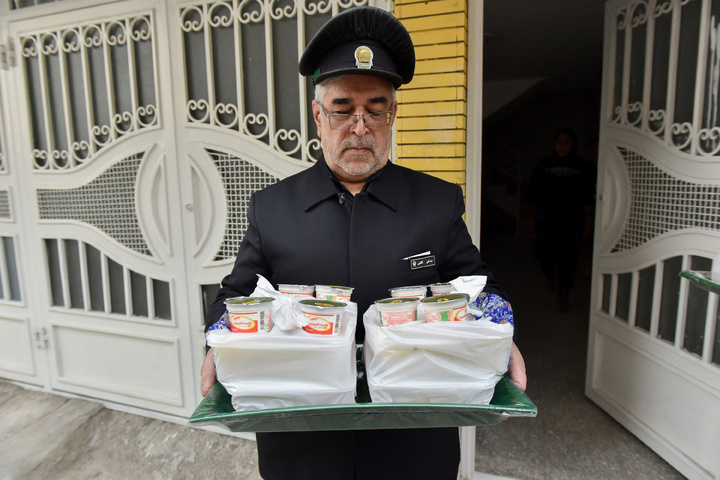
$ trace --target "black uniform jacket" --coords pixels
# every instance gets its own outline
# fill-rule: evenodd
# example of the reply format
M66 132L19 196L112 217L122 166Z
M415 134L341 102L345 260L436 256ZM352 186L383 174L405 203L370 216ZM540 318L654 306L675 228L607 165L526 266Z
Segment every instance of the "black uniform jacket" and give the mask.
M259 273L273 283L341 285L355 287L351 299L358 304L357 341L365 340L362 316L374 300L390 297L389 289L393 287L431 284L466 275L488 275L486 291L506 296L487 269L462 220L464 205L461 189L456 185L389 163L367 183L363 191L353 197L333 179L324 159L320 159L313 167L255 193L251 198L248 213L249 226L241 244L233 270L222 282L222 286L206 320L208 327L219 319L226 309L222 301L228 297L252 294ZM357 479L378 480L404 478L423 480L456 479L460 456L458 430L453 427L403 430L368 430L257 433L259 468L264 479L339 480ZM434 262L423 262L427 267L412 269L409 257L430 252L419 257L434 257ZM320 462L303 447L308 445L322 446L324 461Z
M222 282L222 286L206 320L208 327L217 321L225 311L223 300L229 297L252 294L260 273L272 283L341 285L355 288L350 299L358 304L358 342L364 339L362 316L374 300L390 297L389 289L394 287L431 284L467 275L488 275L485 291L507 297L488 270L470 236L462 217L465 210L461 187L389 162L360 192L347 202L332 175L322 157L314 166L253 194L247 214L249 226L241 244L233 270ZM434 257L427 267L413 269L409 257L425 253L422 257Z

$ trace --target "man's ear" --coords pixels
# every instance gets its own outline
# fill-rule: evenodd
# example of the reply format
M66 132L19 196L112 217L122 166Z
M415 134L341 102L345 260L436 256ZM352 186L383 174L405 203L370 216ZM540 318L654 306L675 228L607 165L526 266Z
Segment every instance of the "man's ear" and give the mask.
M397 101L394 101L391 109L393 113L392 114L392 119L390 124L390 128L394 127L393 126L397 115L398 105Z
M321 126L321 121L320 117L322 114L319 102L313 99L312 103L313 117L316 124L318 138L322 136L321 131L322 131Z

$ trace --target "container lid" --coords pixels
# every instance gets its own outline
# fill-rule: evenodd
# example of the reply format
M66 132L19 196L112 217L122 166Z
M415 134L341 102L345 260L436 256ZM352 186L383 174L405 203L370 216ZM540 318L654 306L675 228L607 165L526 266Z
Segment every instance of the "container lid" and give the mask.
M375 301L374 303L384 305L393 304L414 303L418 303L419 299L412 297L403 297L399 298L387 298Z
M407 290L414 289L419 289L426 290L428 286L424 285L416 285L414 286L408 286L396 287L389 289L389 291L404 290L409 289Z
M327 300L313 299L305 299L297 302L302 305L306 305L315 307L320 308L331 308L346 307L346 303L340 302Z
M265 303L270 303L274 301L273 297L233 297L225 300L225 305L257 305Z
M393 312L416 311L419 299L415 297L400 297L398 298L388 298L375 301L374 303L379 312Z
M428 297L420 301L424 304L431 304L448 302L460 300L463 300L467 303L470 299L470 295L463 293L453 293L445 295L439 295L431 297Z

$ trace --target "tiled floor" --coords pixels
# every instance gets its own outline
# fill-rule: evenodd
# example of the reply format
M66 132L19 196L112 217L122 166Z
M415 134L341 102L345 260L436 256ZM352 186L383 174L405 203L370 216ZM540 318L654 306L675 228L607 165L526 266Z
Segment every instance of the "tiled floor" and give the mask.
M25 388L0 380L0 480L84 480L88 479L123 480L127 479L178 480L204 478L212 479L231 478L235 480L261 480L256 468L255 442L188 427L183 425L108 409L98 402L66 397Z
M476 469L490 474L526 480L639 480L681 479L685 478L587 398L584 394L585 369L586 364L590 281L580 279L571 294L570 307L566 313L559 313L554 305L554 294L543 289L541 273L533 257L531 242L518 240L511 235L490 235L482 241L484 259L510 296L519 330L519 346L526 361L529 378L527 394L538 407L538 417L509 419L495 426L477 429Z

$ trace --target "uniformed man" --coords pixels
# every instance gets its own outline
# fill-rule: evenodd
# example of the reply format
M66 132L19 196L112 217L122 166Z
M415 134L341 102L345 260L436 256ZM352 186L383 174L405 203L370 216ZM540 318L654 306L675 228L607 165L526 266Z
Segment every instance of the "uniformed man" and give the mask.
M488 275L485 291L503 301L505 294L485 265L463 222L464 205L461 187L389 162L393 125L397 112L396 89L412 79L415 65L414 47L408 32L392 14L373 7L354 7L335 16L318 31L306 48L299 65L300 74L312 77L317 92L311 107L324 154L313 167L253 194L248 211L248 227L231 273L223 281L218 296L207 317L208 328L224 314L224 298L252 293L259 273L273 283L349 285L354 288L352 300L358 304L359 317L356 339L363 342L362 315L374 300L388 297L388 288L448 281L463 275ZM458 428L434 428L257 433L257 443L260 473L265 479L294 480L406 479L457 480L460 452ZM526 381L523 358L513 343L509 374L524 390ZM203 364L201 389L204 396L216 379L211 350Z

